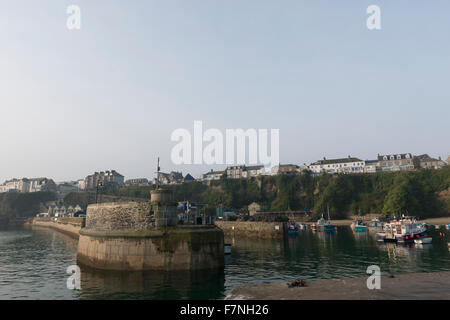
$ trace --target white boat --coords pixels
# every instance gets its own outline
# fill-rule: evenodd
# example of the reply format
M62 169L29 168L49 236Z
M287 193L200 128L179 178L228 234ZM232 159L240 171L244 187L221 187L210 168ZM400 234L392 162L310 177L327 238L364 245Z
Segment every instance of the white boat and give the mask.
M432 242L432 238L430 237L426 237L424 238L416 239L413 241L417 244L430 244Z
M404 217L404 216L400 219L395 219L388 223L384 224L383 231L376 234L376 240L379 241L391 242L389 241L398 242L412 242L416 240L428 237L429 230L427 224L417 223L415 219L411 217Z

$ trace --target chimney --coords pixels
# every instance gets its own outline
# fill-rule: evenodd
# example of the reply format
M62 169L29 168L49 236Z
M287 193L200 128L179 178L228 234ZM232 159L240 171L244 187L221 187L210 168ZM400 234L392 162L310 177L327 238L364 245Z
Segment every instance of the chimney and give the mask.
M326 160L326 157L323 157L323 160Z

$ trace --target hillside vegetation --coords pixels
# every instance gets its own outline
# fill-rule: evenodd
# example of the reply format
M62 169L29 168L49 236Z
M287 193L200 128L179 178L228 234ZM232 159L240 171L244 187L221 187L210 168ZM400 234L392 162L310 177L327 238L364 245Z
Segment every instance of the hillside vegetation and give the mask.
M56 194L51 192L37 192L33 193L0 193L0 219L5 220L19 218L26 218L35 216L43 210L45 210L44 203L55 200L56 198Z
M224 179L212 182L210 186L197 182L172 187L176 201L189 200L193 202L208 204L211 209L222 205L227 208L244 209L252 202L268 205L271 211L301 210L312 210L315 216L319 216L329 207L332 218L342 218L359 213L363 215L369 213L402 214L414 215L422 218L449 215L450 201L450 166L435 170L423 170L403 172L390 172L370 174L338 175L331 175L325 174L319 177L314 177L305 172L300 175L287 174L283 175L238 180ZM151 187L136 187L102 191L108 194L135 197L149 198Z

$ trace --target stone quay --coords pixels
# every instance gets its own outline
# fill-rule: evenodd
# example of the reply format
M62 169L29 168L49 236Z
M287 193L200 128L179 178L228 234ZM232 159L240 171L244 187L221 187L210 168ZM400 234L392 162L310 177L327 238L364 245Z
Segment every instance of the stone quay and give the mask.
M178 213L176 204L173 200L171 191L162 189L151 191L151 202L106 203L89 205L87 209L86 224L79 232L78 252L77 257L78 263L97 269L110 270L195 270L224 268L224 236L221 229L213 225L178 225Z

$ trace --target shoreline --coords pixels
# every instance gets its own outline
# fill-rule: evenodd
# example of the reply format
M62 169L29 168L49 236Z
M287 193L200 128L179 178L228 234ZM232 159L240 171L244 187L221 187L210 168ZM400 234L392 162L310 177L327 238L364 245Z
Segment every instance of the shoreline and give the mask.
M444 271L442 272L402 274L396 275L392 278L387 276L381 276L381 288L378 290L369 290L367 287L367 281L368 277L339 279L315 280L306 281L306 287L300 287L288 288L287 282L283 282L241 285L233 288L224 300L400 300L450 300L450 271Z
M421 223L427 223L431 225L441 225L450 223L450 217L439 217L435 218L430 218L418 220L417 221ZM350 219L343 219L341 220L331 220L333 225L340 226L350 226L354 220ZM304 224L310 225L316 222L307 222Z

